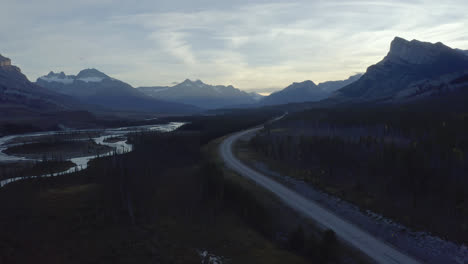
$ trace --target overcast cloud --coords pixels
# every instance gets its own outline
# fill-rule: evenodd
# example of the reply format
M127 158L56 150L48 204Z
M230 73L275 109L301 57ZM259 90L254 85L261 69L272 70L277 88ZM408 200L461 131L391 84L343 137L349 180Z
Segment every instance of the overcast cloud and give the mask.
M433 42L440 41L454 48L468 49L468 2L464 0L442 1L353 1L244 1L194 0L176 1L142 1L94 0L67 1L51 0L0 0L2 11L0 18L0 53L12 58L13 62L32 80L51 71L64 71L68 74L75 74L83 68L95 68L135 86L164 85L182 81L187 78L198 79L211 84L231 84L242 89L266 92L284 87L295 81L312 80L317 83L329 80L344 79L357 72L364 72L366 68L382 59L387 53L391 40L396 36Z

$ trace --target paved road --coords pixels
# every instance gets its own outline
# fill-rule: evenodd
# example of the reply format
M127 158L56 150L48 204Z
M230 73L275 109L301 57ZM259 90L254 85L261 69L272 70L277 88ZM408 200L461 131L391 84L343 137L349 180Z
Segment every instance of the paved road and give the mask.
M332 229L340 239L360 250L369 257L378 263L399 264L397 263L406 264L421 263L376 238L352 224L340 218L332 212L325 209L313 201L307 199L283 185L246 166L235 157L232 152L232 146L235 141L241 137L259 130L261 128L255 128L237 133L227 138L221 143L219 151L226 165L243 176L256 182L256 183L272 192L285 202L287 205L303 214L318 223L323 229Z

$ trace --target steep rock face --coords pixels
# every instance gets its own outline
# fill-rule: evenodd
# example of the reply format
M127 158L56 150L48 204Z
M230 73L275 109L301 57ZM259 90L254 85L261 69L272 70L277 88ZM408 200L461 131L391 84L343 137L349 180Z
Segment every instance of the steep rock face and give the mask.
M5 57L0 54L0 67L7 66L11 66L11 61L10 59Z
M18 67L14 66L2 66L0 69L0 100L2 103L2 107L19 108L27 108L32 111L43 112L65 110L73 109L75 104L72 98L59 94L31 83Z
M468 92L468 70L462 72L458 72L441 76L435 79L427 79L416 82L412 84L407 88L403 90L396 94L392 100L398 102L405 102L418 100L427 98L431 97L434 98L441 97L452 94L456 94L461 92L465 93Z
M253 104L256 103L255 97L246 92L239 90L231 85L227 86L219 85L208 85L199 80L193 81L186 79L185 81L174 86L170 87L140 87L138 89L148 95L158 99L182 103L194 105L203 108L208 109L228 107L232 106Z
M426 42L417 41L417 40L408 41L399 37L396 37L391 44L390 50L385 60L389 60L395 63L406 63L418 65L435 63L440 57L454 52L452 49L439 42L434 44Z
M55 91L56 92L72 96L86 103L100 106L111 110L124 111L155 112L155 113L174 114L197 112L197 108L192 106L181 104L168 102L157 100L145 94L126 83L111 77L95 69L86 69L79 72L76 76L72 75L66 75L62 72L57 74L52 72L45 76L38 78L36 82L39 85Z
M412 83L421 80L435 78L442 75L464 70L468 68L468 56L465 56L458 51L450 48L440 43L434 44L415 40L409 41L397 37L392 41L390 50L386 57L378 63L369 67L364 75L357 81L337 91L333 97L342 101L368 101L386 99L393 97L401 91L405 89Z

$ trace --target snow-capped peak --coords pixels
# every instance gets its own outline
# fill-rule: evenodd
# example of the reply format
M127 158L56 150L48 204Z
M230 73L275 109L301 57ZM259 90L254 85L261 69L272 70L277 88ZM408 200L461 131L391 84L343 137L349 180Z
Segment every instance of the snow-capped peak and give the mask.
M68 76L63 72L58 73L54 73L52 70L48 75L40 77L39 79L48 82L56 82L65 84L69 84L73 83L74 80L74 76Z
M80 71L80 72L76 77L77 82L78 81L89 82L100 82L105 79L110 78L107 75L95 69L87 69Z
M55 82L65 84L71 84L76 81L80 81L88 83L93 82L100 82L106 79L113 79L105 74L95 69L86 69L79 72L78 75L67 75L63 72L55 73L52 71L48 74L37 79L39 80L51 83L51 82Z
M106 78L98 77L86 77L84 78L78 78L75 80L79 81L88 82L86 83L93 82L100 82Z

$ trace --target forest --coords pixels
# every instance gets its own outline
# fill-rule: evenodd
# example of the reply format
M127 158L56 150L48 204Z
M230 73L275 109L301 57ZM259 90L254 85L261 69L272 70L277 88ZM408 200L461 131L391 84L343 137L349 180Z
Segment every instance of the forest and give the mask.
M440 236L463 243L467 243L468 231L468 192L466 188L468 181L468 113L457 111L422 110L415 107L386 107L377 107L322 109L314 109L291 114L278 122L265 127L262 132L250 140L249 146L255 153L269 160L270 164L281 164L289 175L303 180L321 189L357 204L363 210L369 209L406 225L416 230L428 230Z
M236 263L307 263L319 260L323 263L334 263L338 255L336 239L332 231L312 234L303 230L301 226L287 228L272 214L279 210L277 204L266 203L258 199L259 191L252 191L234 177L226 177L222 168L213 158L213 140L233 132L263 123L278 115L277 111L253 111L249 110L217 116L195 117L190 123L172 133L140 132L131 134L128 141L134 145L134 151L125 154L99 158L92 161L88 169L64 176L52 178L39 178L11 184L0 190L0 200L16 202L0 204L0 210L6 214L0 214L0 263L9 263L13 260L21 262L73 263L94 262L133 263L148 263L156 260L162 263L201 263L196 250L214 250L222 256L226 256ZM285 233L279 240L278 233Z

